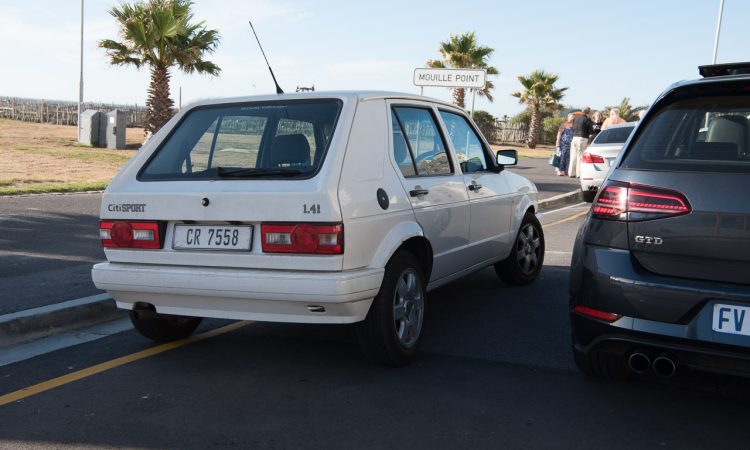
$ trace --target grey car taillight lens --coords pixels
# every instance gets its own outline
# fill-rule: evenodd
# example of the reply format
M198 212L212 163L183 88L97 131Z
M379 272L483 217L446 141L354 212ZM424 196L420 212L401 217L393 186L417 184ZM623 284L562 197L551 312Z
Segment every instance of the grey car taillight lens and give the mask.
M686 197L681 192L648 186L613 181L606 183L594 202L592 213L594 218L634 222L682 215L691 213L692 209Z

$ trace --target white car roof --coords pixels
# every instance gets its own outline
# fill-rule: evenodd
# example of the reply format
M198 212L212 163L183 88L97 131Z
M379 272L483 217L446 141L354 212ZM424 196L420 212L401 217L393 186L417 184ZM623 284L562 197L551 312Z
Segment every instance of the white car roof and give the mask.
M607 129L623 127L633 127L637 125L639 123L636 121L632 122L627 122L611 125L608 126Z
M307 92L245 96L225 98L212 98L199 100L188 105L187 108L206 105L213 105L246 102L258 102L282 100L293 100L327 98L347 98L354 101L363 101L379 99L400 99L421 101L425 101L455 108L455 105L438 99L412 94L399 92L368 90L359 90L357 91L329 91Z

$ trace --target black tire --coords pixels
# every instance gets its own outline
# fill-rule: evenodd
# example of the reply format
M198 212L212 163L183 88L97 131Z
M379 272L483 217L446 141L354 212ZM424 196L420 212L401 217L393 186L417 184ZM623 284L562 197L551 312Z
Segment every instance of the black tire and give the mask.
M152 312L145 314L135 311L130 311L130 319L133 325L138 332L145 337L158 342L166 342L184 338L192 334L201 322L203 318L172 315L165 315Z
M582 198L584 202L593 203L595 197L597 193L597 191L593 190L582 190Z
M573 346L574 361L579 371L588 376L615 381L621 381L625 380L629 377L630 372L621 356L593 350L585 354L579 351Z
M537 277L542 269L545 249L544 235L541 224L533 213L527 212L516 235L510 255L505 259L494 265L496 273L500 279L511 285L524 285L532 283Z
M425 286L423 270L414 255L407 251L401 250L396 252L386 266L382 285L370 308L365 320L357 324L357 335L363 351L374 361L387 366L402 366L410 362L414 357L420 342L424 322ZM397 317L396 311L401 311L402 317Z

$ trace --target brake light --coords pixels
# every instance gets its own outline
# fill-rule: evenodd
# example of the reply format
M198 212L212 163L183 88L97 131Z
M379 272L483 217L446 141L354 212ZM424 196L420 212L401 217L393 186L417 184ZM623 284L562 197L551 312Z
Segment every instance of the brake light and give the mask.
M581 314L611 323L619 319L623 315L598 310L584 306L578 306L574 307L574 311Z
M343 224L320 224L302 223L300 224L261 224L262 250L267 253L293 253L316 254L343 254Z
M627 221L638 221L677 216L690 213L692 209L686 197L681 192L647 186L616 182L608 182L601 190L593 206L592 212L594 217L608 219Z
M604 163L605 161L603 157L599 155L593 154L587 153L589 152L584 152L581 156L581 162L586 163L592 164L595 163Z
M101 221L99 231L102 245L107 248L134 248L159 249L163 247L161 228L158 222L141 222L119 221Z

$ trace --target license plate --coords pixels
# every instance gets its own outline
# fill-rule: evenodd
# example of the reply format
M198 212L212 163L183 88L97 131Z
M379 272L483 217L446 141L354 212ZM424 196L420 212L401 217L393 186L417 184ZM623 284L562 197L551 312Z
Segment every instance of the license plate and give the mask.
M225 250L231 250L246 251L250 250L253 226L232 226L228 225L224 226L214 225L175 225L173 243L173 249Z
M722 304L715 304L713 308L713 313L712 330L718 332L750 336L750 307Z

